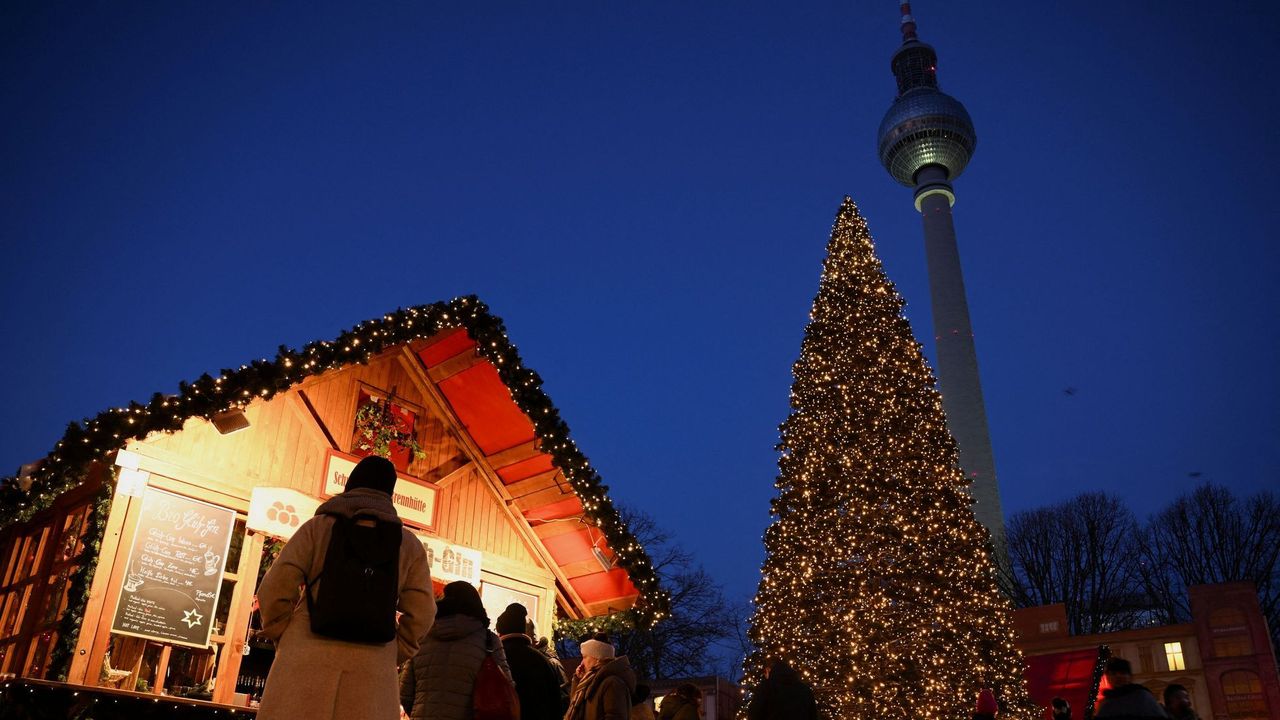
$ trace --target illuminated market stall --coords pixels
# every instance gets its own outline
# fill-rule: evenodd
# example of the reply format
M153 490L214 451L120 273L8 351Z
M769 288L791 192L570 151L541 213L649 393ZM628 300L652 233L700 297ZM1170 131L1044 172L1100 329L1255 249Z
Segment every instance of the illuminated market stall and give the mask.
M551 635L554 624L579 630L594 622L648 623L665 613L666 601L646 555L614 510L598 475L575 445L535 372L523 366L500 321L473 297L396 311L324 341L179 385L179 392L111 410L71 427L49 455L0 487L0 674L244 706L261 690L271 660L270 645L254 640L254 589L281 546L324 499L342 491L347 474L361 456L376 452L390 457L401 474L393 500L405 524L423 539L436 585L462 579L477 586L492 618L512 601L527 605L541 635Z

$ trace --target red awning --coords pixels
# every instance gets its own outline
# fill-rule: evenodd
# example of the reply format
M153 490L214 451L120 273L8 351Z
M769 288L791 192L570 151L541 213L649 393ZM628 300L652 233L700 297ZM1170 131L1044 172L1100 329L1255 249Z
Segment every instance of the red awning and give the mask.
M525 521L529 523L582 602L589 606L627 608L639 594L625 569L603 567L592 549L610 558L614 555L602 533L587 526L582 504L561 476L549 478L556 470L551 455L538 451L534 425L519 407L493 364L476 353L476 342L461 328L441 333L416 352L444 398L509 492ZM568 532L538 532L550 522L575 519L584 519L583 524Z
M1093 686L1095 670L1097 666L1099 648L1090 648L1028 657L1025 676L1029 693L1036 704L1045 709L1043 719L1052 720L1051 701L1057 696L1070 703L1072 720L1083 720L1085 711L1090 705L1090 692Z

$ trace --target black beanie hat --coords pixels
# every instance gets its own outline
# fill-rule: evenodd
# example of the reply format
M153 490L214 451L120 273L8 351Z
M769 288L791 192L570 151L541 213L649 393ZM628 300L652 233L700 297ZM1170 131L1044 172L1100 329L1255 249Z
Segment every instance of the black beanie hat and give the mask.
M359 461L348 477L345 490L351 490L361 488L367 488L391 495L394 489L397 478L396 468L388 459L378 456L368 456Z
M495 622L495 631L499 634L513 634L526 632L527 610L524 606L518 603L511 603L498 617Z
M489 621L478 592L475 587L464 581L454 581L445 586L443 596L437 603L437 619L457 614L469 616L483 621L487 628Z

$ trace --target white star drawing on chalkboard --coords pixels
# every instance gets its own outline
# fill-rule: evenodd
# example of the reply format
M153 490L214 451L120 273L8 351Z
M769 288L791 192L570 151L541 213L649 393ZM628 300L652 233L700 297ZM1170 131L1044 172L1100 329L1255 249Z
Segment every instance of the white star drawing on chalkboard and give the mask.
M184 611L184 617L181 621L186 623L190 629L197 625L200 625L203 617L198 611L198 609L191 609L193 610Z

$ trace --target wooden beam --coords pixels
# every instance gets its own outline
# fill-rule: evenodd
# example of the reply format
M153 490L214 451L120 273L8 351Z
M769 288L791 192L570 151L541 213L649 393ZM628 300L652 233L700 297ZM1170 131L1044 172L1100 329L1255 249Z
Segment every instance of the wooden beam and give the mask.
M434 482L453 473L457 470L471 465L472 461L467 457L465 453L461 453L448 459L439 465L420 476L421 479L427 482Z
M569 601L568 614L572 617L580 617L586 610L586 604L570 584L555 561L525 519L510 506L513 500L493 468L485 459L485 455L476 444L439 390L428 376L420 358L407 347L402 346L402 364L411 377L415 379L423 393L424 399L454 433L466 453L472 458L483 477L488 480L489 489L500 499L502 507L529 552L544 563L545 567L552 573L563 597Z
M438 488L443 489L460 479L468 475L472 471L473 467L472 463L468 462L467 463L438 479L433 481Z
M536 439L508 448L485 457L486 462L493 468L497 469L511 465L533 458L539 454L539 441Z
M591 559L574 562L561 566L562 572L571 579L605 572L598 560L591 558Z
M563 479L558 469L554 469L508 485L507 490L515 499L532 493L554 487L560 486Z
M305 429L319 444L326 445L335 450L341 450L336 441L323 422L318 413L302 389L287 393L288 405L303 425Z
M592 616L603 615L631 608L635 603L636 597L629 596L594 602L587 606L588 613Z
M513 499L514 504L523 512L527 512L561 500L572 495L572 492L556 486L551 488Z
M478 354L474 348L470 348L428 369L427 373L432 382L437 383L471 368L480 363L487 361L484 357Z
M230 479L222 475L194 469L189 464L192 459L179 453L138 441L130 441L126 448L140 456L139 468L161 477L153 478L150 484L235 509L246 513L253 483Z
M579 518L567 518L548 521L543 521L533 526L533 530L539 538L544 540L561 535L579 532L589 527Z

